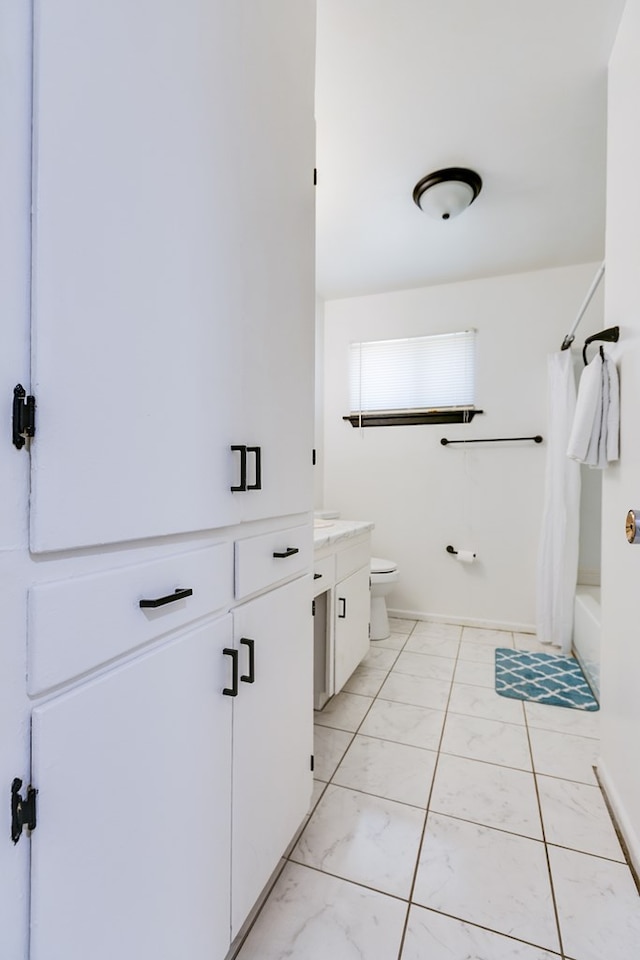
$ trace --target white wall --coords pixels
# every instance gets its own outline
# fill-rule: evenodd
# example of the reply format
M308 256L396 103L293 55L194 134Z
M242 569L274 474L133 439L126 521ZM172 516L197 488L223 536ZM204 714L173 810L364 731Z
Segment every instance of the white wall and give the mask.
M628 0L610 63L607 216L606 246L607 280L605 303L605 324L620 326L621 432L620 464L606 471L603 480L602 583L603 623L601 687L603 713L600 773L637 868L640 869L640 764L638 760L638 737L640 730L640 631L638 625L638 592L640 584L640 547L628 545L623 531L627 508L640 508L640 181L640 128L638 124L638 91L640 87L640 0Z
M545 446L528 443L442 446L439 439L528 436L546 432L546 356L557 350L577 314L598 264L576 266L329 302L325 303L325 451L324 490L326 507L339 509L344 517L374 520L373 553L396 560L400 567L400 583L389 599L390 608L400 612L525 629L533 627L536 557L543 498ZM349 342L361 339L379 339L453 331L472 327L478 330L478 371L477 406L486 411L469 425L433 425L356 429L341 418L349 412L347 378ZM584 319L577 342L603 325L598 294ZM478 562L463 566L446 553L446 545L477 551Z

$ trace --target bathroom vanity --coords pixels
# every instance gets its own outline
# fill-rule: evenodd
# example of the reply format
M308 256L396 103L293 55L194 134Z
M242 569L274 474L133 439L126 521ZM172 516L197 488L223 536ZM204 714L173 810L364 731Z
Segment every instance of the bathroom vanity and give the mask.
M372 523L367 521L355 521L317 518L314 523L314 708L320 710L329 699L340 691L369 649L369 623L370 601L369 585Z

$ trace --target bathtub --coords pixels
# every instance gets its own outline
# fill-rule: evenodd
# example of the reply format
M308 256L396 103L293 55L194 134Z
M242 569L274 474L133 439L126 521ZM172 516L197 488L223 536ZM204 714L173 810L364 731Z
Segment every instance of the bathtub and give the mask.
M601 621L600 587L578 584L576 590L574 609L573 650L596 697L599 702L600 690L600 667Z

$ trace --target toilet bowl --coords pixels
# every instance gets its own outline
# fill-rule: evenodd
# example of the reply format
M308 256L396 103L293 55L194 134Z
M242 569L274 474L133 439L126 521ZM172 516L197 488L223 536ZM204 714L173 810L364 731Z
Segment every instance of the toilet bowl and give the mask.
M390 630L385 598L390 593L398 579L398 568L396 562L384 558L372 557L370 563L371 606L370 611L370 640L386 640L390 634Z

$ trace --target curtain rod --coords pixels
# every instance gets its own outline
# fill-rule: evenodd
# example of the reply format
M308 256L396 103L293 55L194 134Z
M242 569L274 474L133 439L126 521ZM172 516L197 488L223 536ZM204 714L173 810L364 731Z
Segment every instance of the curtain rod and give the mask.
M599 268L589 289L572 327L568 334L565 337L560 350L569 349L574 340L574 334L605 272L605 262L603 261Z

